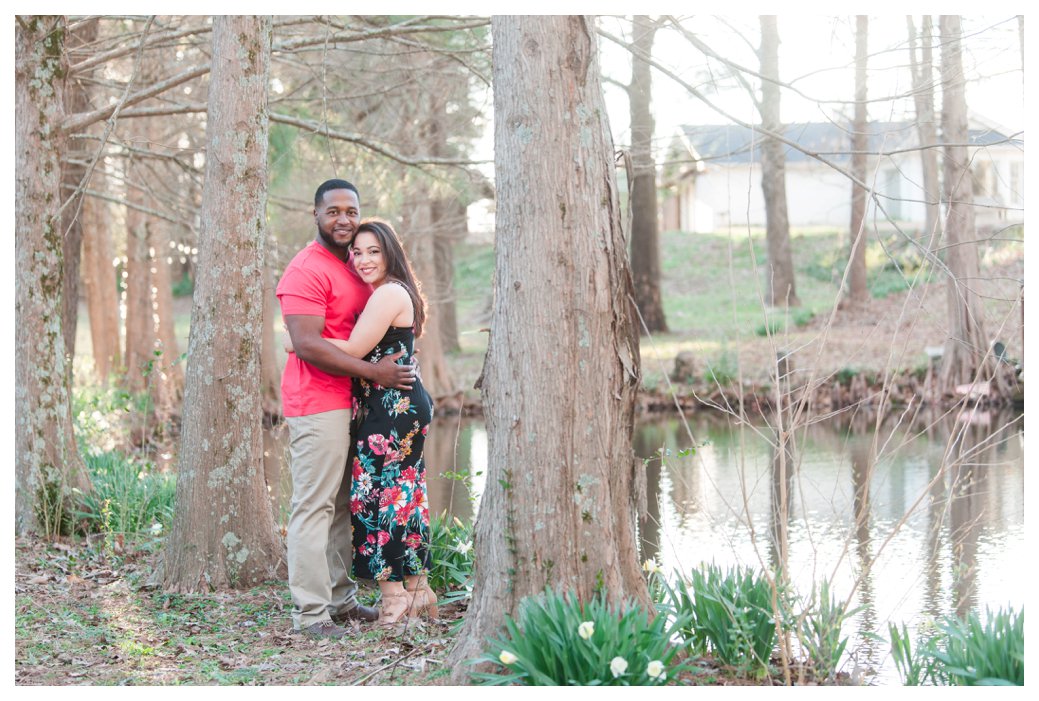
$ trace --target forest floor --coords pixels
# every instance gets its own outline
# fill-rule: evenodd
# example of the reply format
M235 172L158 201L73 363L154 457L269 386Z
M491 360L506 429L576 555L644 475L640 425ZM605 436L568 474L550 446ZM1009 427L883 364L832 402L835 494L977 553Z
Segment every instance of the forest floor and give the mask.
M187 596L165 594L147 587L151 556L146 549L135 550L128 544L116 554L102 544L70 541L53 543L23 539L15 542L15 684L20 685L426 685L446 683L447 670L443 663L452 642L451 627L462 615L455 606L441 607L441 621L410 624L407 630L380 631L369 624L353 624L351 637L342 641L313 640L292 632L288 591L284 582L273 582L244 592L203 594ZM363 589L361 598L370 604L377 597L377 590Z

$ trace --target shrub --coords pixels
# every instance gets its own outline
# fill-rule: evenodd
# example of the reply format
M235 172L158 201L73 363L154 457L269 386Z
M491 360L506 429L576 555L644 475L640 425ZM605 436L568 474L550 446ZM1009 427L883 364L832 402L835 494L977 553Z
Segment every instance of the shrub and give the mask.
M778 335L783 329L783 324L777 319L767 319L765 323L759 325L755 331L756 335L761 337Z
M903 274L899 268L894 270L888 269L881 270L868 281L868 286L871 296L876 299L881 299L889 295L905 291L910 288L910 282Z
M929 679L934 680L935 666L933 656L930 649L932 644L930 640L922 640L917 643L915 650L905 625L903 623L900 631L894 623L889 623L889 633L891 640L891 651L893 659L904 685L909 686L919 686Z
M74 388L72 398L72 410L74 422L74 431L79 452L84 455L97 455L114 450L129 443L129 434L126 417L140 412L141 398L117 388L91 388Z
M720 567L710 563L693 570L688 580L679 577L674 585L666 584L665 602L661 611L690 621L679 629L696 653L702 655L710 650L720 663L745 671L763 671L767 669L776 638L776 623L773 604L773 586L765 576L756 575L748 568L734 568L723 572ZM777 607L782 609L783 592L778 592Z
M651 618L649 613L632 602L615 607L596 597L586 604L577 601L575 597L547 590L541 594L523 599L520 603L516 620L506 616L503 635L490 641L485 653L473 663L493 663L505 671L501 674L474 672L474 679L486 685L512 684L543 685L661 685L687 667L687 661L675 662L680 646L671 643L672 634L680 627L688 627L688 618L680 616L669 624L668 616L660 615Z
M186 271L179 280L175 281L172 287L172 293L174 297L190 297L193 295L194 285L194 281Z
M473 522L464 523L455 517L451 517L445 512L431 519L430 528L430 554L432 565L428 576L429 586L435 590L447 592L442 599L444 603L471 598L474 559L473 542Z
M710 383L724 386L734 383L738 378L738 368L734 356L726 352L722 352L714 361L707 360L706 365L706 369L704 375L706 381Z
M802 308L793 312L792 319L795 325L799 328L801 328L805 326L813 320L815 316L815 312L812 309Z
M987 620L983 623L976 613L971 613L965 621L950 615L937 624L937 630L919 641L914 652L904 623L900 631L894 624L889 624L893 658L905 685L920 685L928 681L934 684L963 686L1024 685L1024 612L1017 613L1011 608L1004 612L1001 608L994 614L986 610Z
M842 626L845 621L856 614L858 609L848 611L846 603L837 601L830 591L828 582L823 579L817 591L814 587L805 610L801 615L798 633L801 644L819 679L832 679L836 673L842 656L849 639L842 636Z
M140 465L117 452L106 452L101 454L84 456L91 478L93 489L90 493L82 495L82 503L76 516L83 521L88 532L131 535L149 531L157 534L168 527L173 519L175 496L175 480L171 475L153 472L150 464Z
M1024 612L1016 613L1012 608L1005 612L1001 609L994 614L986 609L986 621L982 622L976 613L972 613L964 620L949 616L939 625L938 644L933 653L936 664L937 678L950 684L966 686L985 685L1024 685Z

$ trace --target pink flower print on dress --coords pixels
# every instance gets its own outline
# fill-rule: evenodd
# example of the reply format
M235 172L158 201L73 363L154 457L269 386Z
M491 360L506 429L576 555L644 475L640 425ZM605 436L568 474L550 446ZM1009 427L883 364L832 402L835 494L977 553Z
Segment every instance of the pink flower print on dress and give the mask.
M372 451L377 455L384 455L390 442L386 438L386 437L380 434L371 434L368 439L369 445Z
M380 504L381 510L386 510L386 507L393 505L403 496L401 488L398 486L392 486L382 491L380 498Z
M379 531L377 535L377 542L380 547L386 544L390 539L390 534L385 531Z
M396 525L405 525L410 518L413 511L413 508L411 504L405 503L397 510L394 518Z

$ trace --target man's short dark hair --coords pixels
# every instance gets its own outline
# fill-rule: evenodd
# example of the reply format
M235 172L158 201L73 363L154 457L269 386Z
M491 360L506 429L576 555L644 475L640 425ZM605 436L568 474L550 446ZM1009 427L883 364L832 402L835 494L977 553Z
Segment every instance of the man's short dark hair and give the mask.
M315 208L319 207L323 196L327 191L341 189L346 189L354 192L358 199L358 204L360 201L360 196L356 187L349 182L341 179L330 179L321 184L316 191L315 195L314 204Z

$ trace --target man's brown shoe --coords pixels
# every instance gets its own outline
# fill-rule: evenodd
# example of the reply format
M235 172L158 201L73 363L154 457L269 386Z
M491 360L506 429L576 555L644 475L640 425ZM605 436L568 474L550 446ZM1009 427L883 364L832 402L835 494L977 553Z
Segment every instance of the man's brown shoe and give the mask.
M350 621L360 621L371 622L378 619L378 610L373 607L369 607L358 604L358 605L341 614L336 615L331 617L334 623L341 624Z
M302 634L310 638L329 638L336 639L345 637L349 634L348 630L337 625L329 620L323 620L313 624L301 630Z

